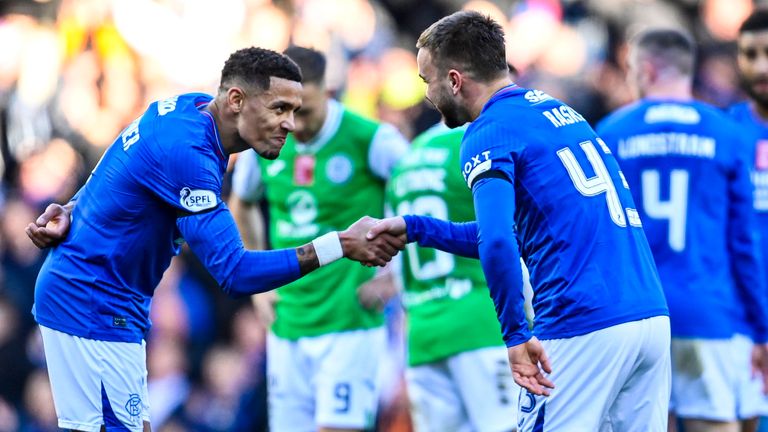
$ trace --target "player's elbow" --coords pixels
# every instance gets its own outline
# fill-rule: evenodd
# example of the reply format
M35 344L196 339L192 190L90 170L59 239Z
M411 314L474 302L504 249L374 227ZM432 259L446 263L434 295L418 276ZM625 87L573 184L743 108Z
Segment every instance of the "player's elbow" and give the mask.
M479 243L479 251L481 259L488 263L503 264L517 255L516 247L516 243L513 236L500 233L492 233L494 234L482 236Z

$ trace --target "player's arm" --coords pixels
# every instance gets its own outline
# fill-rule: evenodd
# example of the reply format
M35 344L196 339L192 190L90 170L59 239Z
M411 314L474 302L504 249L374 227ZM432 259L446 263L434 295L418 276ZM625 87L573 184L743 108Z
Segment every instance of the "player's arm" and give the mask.
M458 223L434 218L429 216L411 215L402 216L407 242L416 242L423 247L429 247L464 257L479 259L478 244L478 227L475 221Z
M523 277L521 266L515 264L520 262L514 218L515 211L514 186L504 175L490 170L489 176L476 179L472 187L478 230L477 244L480 259L502 328L502 333L505 343L509 347L525 343L531 336L527 323L524 310Z
M760 264L760 252L753 206L753 186L751 182L746 158L738 158L731 176L729 187L728 247L731 265L737 288L740 292L740 297L744 300L743 305L746 309L748 322L752 325L753 337L757 343L768 343L768 296L766 296L765 271Z
M200 259L225 292L234 296L249 295L267 291L291 282L323 265L328 264L342 257L346 257L372 265L385 265L405 243L395 237L383 237L371 243L365 239L365 234L376 220L363 218L345 231L325 234L312 242L296 248L267 251L253 251L245 249L232 216L224 204L221 203L209 211L188 214L177 218L177 226L192 250Z

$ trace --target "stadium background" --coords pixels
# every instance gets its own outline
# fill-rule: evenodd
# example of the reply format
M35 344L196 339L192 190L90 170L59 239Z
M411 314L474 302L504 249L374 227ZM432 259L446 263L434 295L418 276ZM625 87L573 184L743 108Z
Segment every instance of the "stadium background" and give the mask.
M65 202L82 183L112 138L153 100L186 91L215 92L221 66L231 50L251 45L281 50L290 42L322 49L330 56L329 85L349 107L370 116L394 123L409 139L439 119L423 101L423 88L417 76L414 43L421 30L440 17L464 7L489 13L506 27L509 59L521 72L520 84L541 89L568 102L594 124L607 112L627 102L630 96L623 77L626 36L648 24L683 26L701 43L695 93L703 99L722 107L742 98L738 90L733 41L739 24L755 5L751 0L471 0L0 0L0 349L0 432L57 430L39 337L30 314L35 278L44 256L26 237L23 229L50 201ZM152 423L155 431L197 431L264 430L264 331L247 300L231 300L221 293L191 253L185 252L169 269L154 298L151 314L154 326L147 345ZM409 431L398 374L403 355L394 347L388 365L389 390L379 428L383 431ZM397 304L392 303L393 327L397 327Z

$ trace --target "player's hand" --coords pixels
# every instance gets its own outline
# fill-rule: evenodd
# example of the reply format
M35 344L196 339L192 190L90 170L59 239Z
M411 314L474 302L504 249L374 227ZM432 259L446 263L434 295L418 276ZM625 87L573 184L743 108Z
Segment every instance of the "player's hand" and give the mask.
M405 219L401 216L396 216L379 220L369 231L367 235L367 239L373 239L382 234L383 233L387 233L394 236L400 237L405 242L407 242L407 233Z
M262 293L256 294L251 297L254 306L256 310L257 316L260 321L265 327L269 328L276 318L275 308L275 304L278 298L277 294L275 290L271 290Z
M391 273L387 273L371 280L360 286L357 291L358 300L363 307L367 309L373 309L382 310L386 304L397 292L397 288L393 277Z
M543 375L542 370L547 373L551 373L551 366L548 358L541 344L536 337L532 337L527 342L508 348L508 356L513 375L514 381L519 385L527 390L532 394L548 396L555 385L550 380Z
M44 213L40 215L34 223L31 223L26 227L25 232L31 240L38 248L42 249L56 245L65 239L69 231L70 225L71 206L64 206L57 204L50 204L46 209Z
M369 240L366 236L370 229L376 224L377 220L368 216L364 216L346 230L339 233L339 237L341 241L344 256L353 260L358 261L367 266L384 266L387 262L391 261L392 257L405 248L405 242L402 238L388 234L383 234Z
M753 377L760 375L763 383L763 393L768 395L768 344L762 343L764 344L754 344L751 355L751 364Z

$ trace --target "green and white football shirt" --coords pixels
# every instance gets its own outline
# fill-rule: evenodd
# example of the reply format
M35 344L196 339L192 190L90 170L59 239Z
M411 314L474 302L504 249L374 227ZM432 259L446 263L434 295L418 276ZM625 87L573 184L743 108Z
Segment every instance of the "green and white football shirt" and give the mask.
M237 162L233 179L233 193L248 202L257 199L261 184L265 187L270 216L269 236L274 249L300 246L327 232L343 230L363 216L381 217L383 213L384 188L393 166L407 150L409 144L392 126L372 121L346 110L337 101L329 101L328 115L318 135L310 143L299 143L290 134L278 158L272 161L260 158L252 151L242 153ZM376 270L343 258L277 290L276 319L271 330L278 336L291 340L336 332L377 327L383 324L382 312L363 308L359 303L356 292L359 286L373 278Z
M460 257L431 248L421 248L415 243L409 243L401 258L404 290L404 302L407 312L407 333L409 365L413 366L437 361L462 352L493 346L503 346L500 328L479 260ZM415 139L411 149L395 168L387 192L387 203L399 214L420 214L457 222L475 220L472 197L460 173L459 150L465 128L450 130L439 124Z

